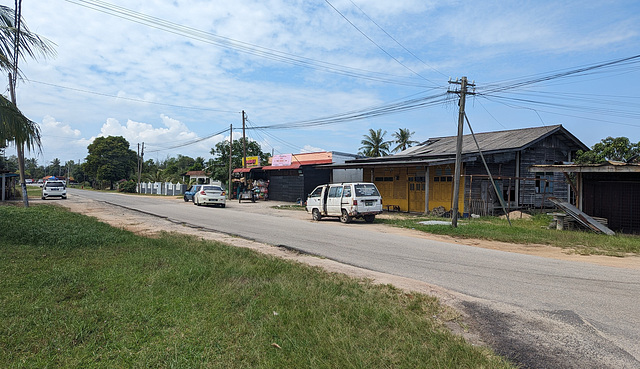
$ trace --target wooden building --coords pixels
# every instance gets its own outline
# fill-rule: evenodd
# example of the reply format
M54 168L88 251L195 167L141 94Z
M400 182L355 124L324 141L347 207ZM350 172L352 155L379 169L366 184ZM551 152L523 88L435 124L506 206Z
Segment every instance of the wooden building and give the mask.
M462 157L463 164L458 207L462 213L493 214L500 208L499 195L503 198L509 209L545 207L553 205L546 199L550 196L565 199L569 198L570 188L564 181L562 173L550 172L529 173L528 168L534 164L556 164L571 161L577 150L589 150L582 142L560 125L481 133L477 133L475 137L498 188L498 195L494 190L473 137L469 135L463 136ZM409 212L426 212L442 206L447 212L452 208L453 179L456 145L456 136L433 138L397 154L383 157L352 160L340 165L330 165L334 168L363 168L363 180L374 182L381 192L385 206Z
M599 164L537 165L531 166L530 171L536 173L562 173L573 189L576 207L591 216L607 219L608 227L616 232L640 234L640 164L613 162Z

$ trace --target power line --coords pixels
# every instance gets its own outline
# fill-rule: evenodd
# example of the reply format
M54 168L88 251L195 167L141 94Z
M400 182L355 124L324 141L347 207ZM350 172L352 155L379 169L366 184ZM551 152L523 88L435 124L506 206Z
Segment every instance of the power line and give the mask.
M230 110L216 109L200 107L161 103L142 99L138 99L114 95L81 89L44 82L32 80L27 80L30 82L54 87L74 91L90 94L107 97L125 100L129 101L138 102L156 105L196 110L209 111L229 113L239 113L239 110Z
M137 12L99 0L66 0L67 2L94 10L164 31L228 49L297 66L334 73L350 77L391 84L418 87L430 87L423 83L409 78L365 70L299 56L269 48L256 45L207 32Z
M324 1L333 9L344 19L355 29L384 53L395 61L400 65L414 74L419 77L436 85L438 85L429 80L418 73L403 63L395 57L388 52L381 46L370 37L366 34L333 5L329 0Z
M447 75L444 74L437 69L432 66L424 61L407 48L391 35L366 13L365 13L363 9L353 2L353 0L350 0L351 3L368 19L374 24L384 33L390 38L398 45L412 56L419 61L429 68L447 78Z
M632 66L634 71L640 69L637 65L640 61L640 55L633 56L607 61L567 70L562 70L549 74L535 75L514 80L509 80L486 85L482 88L478 88L478 91L487 94L497 93L524 87L531 85L554 80L564 78L608 72L611 68L619 68L623 67L628 68Z
M230 130L227 128L215 133L213 133L204 137L198 138L183 142L183 143L167 147L161 147L160 149L152 150L148 150L148 152L156 152L174 149L183 147L191 145L207 140Z
M366 109L353 111L334 115L322 118L261 126L255 127L252 129L282 129L305 128L336 124L353 121L377 117L390 114L394 114L423 108L443 103L449 100L446 92L412 99L390 104L382 105Z

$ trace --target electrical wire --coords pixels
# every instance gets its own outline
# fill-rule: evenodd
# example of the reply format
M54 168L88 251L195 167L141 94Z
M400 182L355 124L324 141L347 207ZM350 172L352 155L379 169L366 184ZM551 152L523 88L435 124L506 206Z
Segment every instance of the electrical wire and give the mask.
M209 139L229 131L228 127L225 129L220 131L212 134L210 134L204 137L198 138L183 142L183 143L167 147L161 147L160 149L152 150L148 150L148 152L156 152L174 149L184 147L198 143ZM148 145L151 146L158 146L156 145Z
M153 28L224 48L244 53L301 67L338 74L350 77L391 84L425 88L429 86L415 79L383 73L370 71L304 57L256 45L207 32L151 16L98 0L65 0L67 2L111 15Z
M371 118L419 109L443 103L450 100L445 92L441 93L407 100L396 103L387 104L365 109L338 114L322 118L261 126L254 127L254 129L283 129L306 128L336 124L353 121Z
M44 85L68 90L101 96L108 97L130 101L156 105L163 106L174 107L184 109L207 111L221 112L228 113L240 113L240 110L229 110L206 108L202 107L188 106L172 104L161 103L142 99L138 99L125 97L92 91L76 88L58 85L50 83L33 80L27 80L30 82Z
M559 79L602 73L610 72L611 69L629 68L634 67L626 70L631 71L636 71L640 69L638 65L640 62L640 55L633 55L633 56L607 61L566 70L561 70L548 74L539 74L522 78L493 83L477 88L477 91L486 94L494 94L500 92L517 89L532 85Z
M384 49L383 47L376 42L358 27L347 17L334 6L329 0L325 0L326 3L345 20L355 29L368 40L384 53L391 58L397 63L412 73L421 78L436 85L437 84L429 80L418 73L403 63Z
M363 9L356 4L355 4L353 0L350 0L351 4L352 4L368 19L374 24L384 33L398 45L417 60L429 68L445 77L449 77L444 74L437 69L432 66L424 61L407 48L402 44L382 27L366 13L365 13Z

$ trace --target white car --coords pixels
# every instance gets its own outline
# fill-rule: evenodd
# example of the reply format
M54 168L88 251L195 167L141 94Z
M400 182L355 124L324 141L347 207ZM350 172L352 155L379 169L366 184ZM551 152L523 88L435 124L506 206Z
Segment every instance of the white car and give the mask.
M319 220L323 217L330 216L340 217L340 221L344 223L349 223L354 218L363 218L367 223L371 223L375 220L375 216L382 213L382 199L374 183L337 183L318 186L309 196L306 203L306 210L311 213L314 220Z
M216 185L202 185L198 191L193 195L193 203L198 206L203 205L216 205L222 207L226 207L226 193L224 189L220 186Z
M60 197L65 200L67 197L66 185L64 181L58 180L48 180L43 184L42 189L42 200L46 199L50 197Z

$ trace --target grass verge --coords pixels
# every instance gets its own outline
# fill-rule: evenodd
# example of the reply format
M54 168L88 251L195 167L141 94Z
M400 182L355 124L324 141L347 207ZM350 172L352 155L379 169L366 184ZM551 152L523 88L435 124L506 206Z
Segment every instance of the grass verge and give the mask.
M28 207L0 206L0 361L7 367L111 367L320 368L509 368L509 364L485 349L472 346L443 327L440 316L446 312L434 298L417 294L408 294L389 286L379 286L295 263L261 255L249 250L177 235L165 234L157 238L144 238L50 204Z
M417 216L403 216L391 219L383 219L377 218L376 222L388 224L399 227L414 229L433 234L446 235L461 238L482 239L521 244L542 244L571 249L580 254L597 254L622 257L628 254L640 255L640 237L631 235L618 234L611 236L584 231L560 231L553 229L547 229L552 217L545 214L540 214L528 219L511 219L512 226L504 219L493 217L485 217L477 219L464 219L459 222L459 227L453 228L449 225L426 225L419 223L428 220L443 220L443 218L429 218Z

